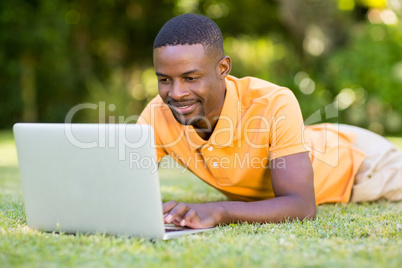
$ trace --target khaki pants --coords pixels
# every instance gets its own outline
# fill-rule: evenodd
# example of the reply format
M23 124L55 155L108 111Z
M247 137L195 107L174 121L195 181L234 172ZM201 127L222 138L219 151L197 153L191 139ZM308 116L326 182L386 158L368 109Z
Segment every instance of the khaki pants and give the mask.
M356 133L358 136L353 146L364 153L366 155L355 177L354 185L352 189L352 194L350 202L356 202L371 201L385 198L385 199L394 201L398 200L402 200L402 151L399 151L397 147L386 139L370 131L354 126L339 124L339 131Z

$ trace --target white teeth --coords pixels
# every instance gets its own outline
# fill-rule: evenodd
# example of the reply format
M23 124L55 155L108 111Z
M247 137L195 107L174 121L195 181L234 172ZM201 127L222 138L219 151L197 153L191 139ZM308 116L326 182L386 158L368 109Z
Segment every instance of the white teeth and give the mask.
M191 105L179 107L177 108L182 109L189 107Z

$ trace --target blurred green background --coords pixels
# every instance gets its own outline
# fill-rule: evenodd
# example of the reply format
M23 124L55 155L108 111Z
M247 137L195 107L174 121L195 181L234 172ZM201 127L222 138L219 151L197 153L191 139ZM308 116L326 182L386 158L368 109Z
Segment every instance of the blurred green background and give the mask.
M213 19L223 31L226 54L233 59L232 74L236 76L254 76L291 88L299 99L303 114L308 124L329 121L348 123L364 127L384 135L402 134L402 0L162 0L0 0L0 128L9 128L16 122L64 122L67 113L75 106L81 103L92 103L97 105L97 109L84 109L77 112L73 118L73 122L111 122L140 113L145 105L157 94L157 82L152 65L152 48L154 37L165 22L173 16L191 12L205 15Z

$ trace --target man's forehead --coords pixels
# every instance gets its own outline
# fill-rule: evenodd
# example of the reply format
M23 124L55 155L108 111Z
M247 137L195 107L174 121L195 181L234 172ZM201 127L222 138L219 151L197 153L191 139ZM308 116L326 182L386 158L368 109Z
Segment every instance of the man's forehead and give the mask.
M175 46L166 46L154 49L154 65L157 73L170 73L173 69L179 72L186 72L192 70L200 69L204 66L209 63L209 59L206 56L204 49L202 45L179 45Z
M205 56L205 50L203 45L201 44L195 44L193 45L168 45L161 47L155 48L154 51L154 59L157 57L174 57L191 56L189 55L198 56Z

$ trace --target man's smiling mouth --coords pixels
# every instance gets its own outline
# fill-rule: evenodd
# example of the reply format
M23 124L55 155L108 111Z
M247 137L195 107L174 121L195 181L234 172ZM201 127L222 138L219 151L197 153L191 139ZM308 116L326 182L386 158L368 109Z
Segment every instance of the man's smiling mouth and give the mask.
M176 108L183 109L189 107L191 105L188 105L184 106L179 106Z
M195 109L197 102L193 102L195 103L187 104L181 104L177 103L173 104L170 104L170 108L177 112L178 113L182 115L190 114Z

